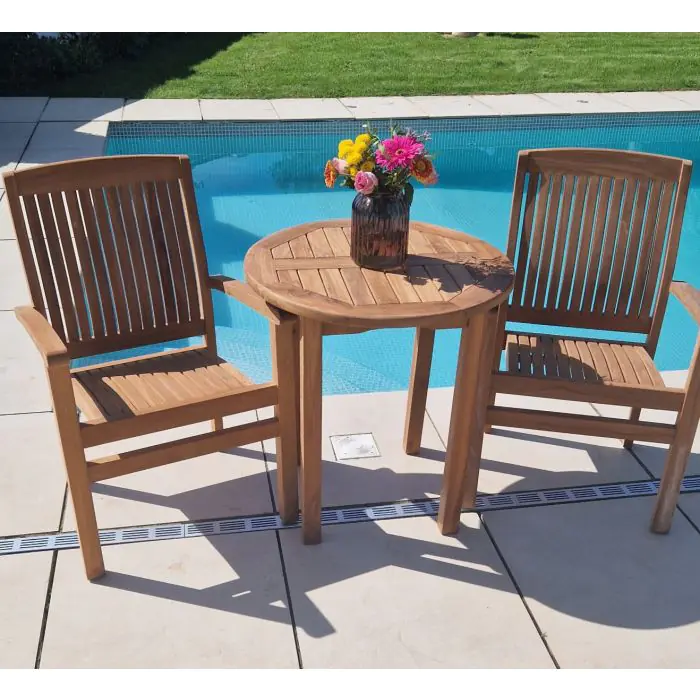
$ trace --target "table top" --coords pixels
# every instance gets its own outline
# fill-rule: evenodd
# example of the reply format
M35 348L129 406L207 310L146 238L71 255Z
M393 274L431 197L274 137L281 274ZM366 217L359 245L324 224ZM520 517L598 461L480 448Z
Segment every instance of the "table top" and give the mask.
M480 313L501 303L508 297L515 275L511 261L495 247L479 239L457 231L419 222L410 222L408 254L404 272L383 272L359 267L350 257L350 220L331 220L305 224L286 229L266 237L252 246L245 257L244 270L247 283L270 304L293 314L327 323L366 328L420 326L445 327L460 326L472 313Z

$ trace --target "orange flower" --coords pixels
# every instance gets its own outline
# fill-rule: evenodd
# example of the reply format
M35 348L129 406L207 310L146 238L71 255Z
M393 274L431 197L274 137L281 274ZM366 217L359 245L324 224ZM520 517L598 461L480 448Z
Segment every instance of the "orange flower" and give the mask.
M410 172L421 184L428 185L435 184L437 181L437 174L431 160L423 156L419 156L414 159L410 167Z
M325 166L324 175L325 186L329 188L333 188L337 177L337 172L333 165L332 161L328 160Z

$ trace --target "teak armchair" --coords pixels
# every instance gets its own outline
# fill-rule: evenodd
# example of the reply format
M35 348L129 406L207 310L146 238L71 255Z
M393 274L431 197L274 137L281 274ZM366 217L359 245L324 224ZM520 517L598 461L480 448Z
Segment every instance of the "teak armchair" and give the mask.
M621 438L628 448L635 439L670 444L652 521L654 532L668 532L700 415L700 340L696 345L685 389L666 387L653 361L669 296L672 292L700 325L700 292L684 282L672 282L692 166L688 160L626 151L574 149L522 150L517 163L507 254L515 262L516 278L509 305L500 310L498 344L493 371L492 392L486 414L486 426L492 425ZM632 410L626 419L494 406L496 393L626 406ZM506 332L506 322L645 335L643 343L528 332ZM412 380L411 402L424 407L430 356L421 349L432 345L418 335L414 355L414 368L421 368L423 381ZM482 436L476 436L465 482L465 507L474 506ZM643 408L677 411L676 424L642 421L639 414ZM417 412L409 407L406 436L420 434L419 426L412 426L410 416ZM502 349L506 350L506 370L499 371Z
M294 356L295 320L269 307L242 282L219 276L209 277L188 158L175 156L100 157L48 165L5 175L7 194L33 306L16 308L16 316L30 334L45 363L87 577L92 580L105 572L91 489L95 482L273 437L278 440L277 467L281 518L288 522L297 519L297 437L294 374L282 366ZM273 382L256 385L217 355L211 289L226 293L263 314L272 324ZM212 432L86 462L85 448L208 420ZM201 344L179 350L146 354L141 357L71 368L72 359L201 336ZM222 417L267 406L275 406L275 417L224 429Z

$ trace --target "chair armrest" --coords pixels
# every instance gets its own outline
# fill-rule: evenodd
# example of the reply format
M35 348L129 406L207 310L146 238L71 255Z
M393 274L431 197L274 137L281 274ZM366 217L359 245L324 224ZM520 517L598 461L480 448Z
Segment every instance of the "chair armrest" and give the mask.
M248 285L238 280L222 275L213 275L209 277L209 288L220 291L242 303L254 310L269 320L276 325L280 324L283 318L283 313L270 306Z
M677 298L696 322L700 326L700 290L685 282L679 281L673 281L670 286L671 293Z
M15 314L17 318L27 331L44 360L46 367L63 363L67 365L70 359L66 345L61 339L45 317L32 306L15 307Z

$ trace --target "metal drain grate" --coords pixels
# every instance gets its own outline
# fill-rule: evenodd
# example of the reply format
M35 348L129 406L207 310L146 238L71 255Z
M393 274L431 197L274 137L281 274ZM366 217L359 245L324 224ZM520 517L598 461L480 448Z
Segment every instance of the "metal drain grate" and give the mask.
M220 519L198 522L171 523L99 531L102 545L119 544L286 529L300 527L300 522L285 526L277 515L258 515L236 518ZM659 485L659 480L645 481L486 495L478 495L474 509L466 509L465 512L482 512L498 510L655 495ZM321 519L323 525L352 523L412 517L437 515L439 504L438 498L418 501L410 501L323 509ZM48 551L77 548L79 544L76 532L50 533L0 539L0 556L27 552ZM681 488L682 493L700 492L700 475L684 477Z

